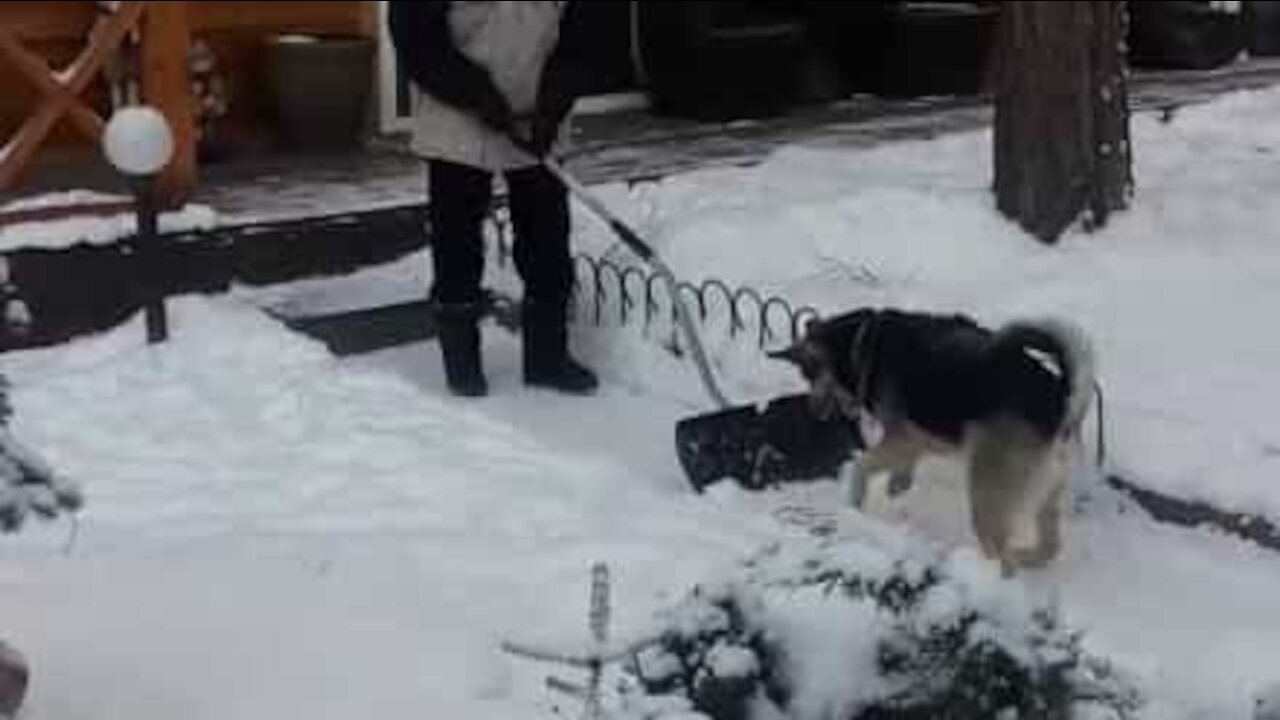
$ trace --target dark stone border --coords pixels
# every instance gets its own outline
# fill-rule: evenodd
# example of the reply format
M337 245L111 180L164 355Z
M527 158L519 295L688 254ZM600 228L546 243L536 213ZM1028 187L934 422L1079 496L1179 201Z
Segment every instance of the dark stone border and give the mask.
M331 353L338 356L356 355L432 339L438 334L436 316L430 303L426 300L417 301L327 314L304 316L273 315L291 329L324 343ZM517 302L509 297L493 294L485 314L495 319L498 325L513 333L519 331L520 315Z
M1105 479L1109 486L1134 502L1157 522L1190 528L1208 527L1273 551L1280 551L1280 529L1266 517L1248 513L1225 511L1200 502L1186 500L1156 492L1115 475L1110 475Z
M394 261L426 246L425 203L386 209L218 228L163 236L157 264L165 295L223 293L234 284L267 285L309 278L342 275L367 266ZM34 318L26 334L0 334L0 352L46 346L116 327L143 307L141 267L132 238L105 245L80 244L66 249L22 249L7 254L12 282Z

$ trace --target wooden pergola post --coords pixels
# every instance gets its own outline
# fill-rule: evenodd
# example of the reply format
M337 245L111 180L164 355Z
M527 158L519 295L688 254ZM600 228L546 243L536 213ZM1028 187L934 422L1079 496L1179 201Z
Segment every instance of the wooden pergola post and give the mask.
M157 179L157 197L164 207L177 207L185 202L197 179L196 143L193 112L189 97L190 89L187 60L191 34L187 2L173 1L149 2L142 26L141 65L142 96L144 101L164 114L170 125L174 139L174 154L171 162Z

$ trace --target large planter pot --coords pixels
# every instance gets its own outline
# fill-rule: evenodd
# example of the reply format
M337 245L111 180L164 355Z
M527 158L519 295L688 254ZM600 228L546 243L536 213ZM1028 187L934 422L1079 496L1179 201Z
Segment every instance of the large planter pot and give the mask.
M894 98L951 95L972 95L982 91L988 63L993 55L1000 13L997 6L979 3L906 2L893 9L888 24L888 40L883 59L883 77L877 94Z
M354 149L360 145L367 123L371 90L374 80L375 42L370 38L299 35L284 35L271 38L267 45L267 62L281 144L288 149L333 151Z
M1252 56L1280 56L1280 0L1256 0L1244 4L1244 20L1248 37L1248 50Z
M858 92L875 92L883 87L884 59L897 2L880 1L834 2L828 0L813 0L799 3L811 44L828 58L838 73L841 95L847 95Z
M1204 2L1172 0L1147 0L1129 4L1131 21L1130 60L1135 67L1167 69L1208 69L1225 65L1238 57L1247 44L1241 14L1217 11Z
M764 117L783 113L798 101L806 36L802 22L789 3L769 2L689 2L641 3L639 25L643 63L648 74L650 95L657 113L708 120Z

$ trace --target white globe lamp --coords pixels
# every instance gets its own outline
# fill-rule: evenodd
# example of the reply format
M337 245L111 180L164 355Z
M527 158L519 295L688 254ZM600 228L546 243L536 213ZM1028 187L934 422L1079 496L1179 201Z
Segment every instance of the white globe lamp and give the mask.
M135 106L120 109L114 113L104 129L102 144L104 152L110 163L123 174L135 177L154 176L166 167L174 154L174 139L169 125L163 114L154 108L146 106Z
M157 176L170 162L174 154L174 137L165 116L153 107L134 106L120 109L114 113L104 129L102 140L103 151L110 163L127 178L135 196L137 234L127 249L136 251L140 267L148 343L162 343L169 335L163 280L159 263L161 254L155 186Z

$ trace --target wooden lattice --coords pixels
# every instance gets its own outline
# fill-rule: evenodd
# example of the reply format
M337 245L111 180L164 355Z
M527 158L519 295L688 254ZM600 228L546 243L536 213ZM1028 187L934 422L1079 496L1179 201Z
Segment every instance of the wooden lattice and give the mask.
M189 36L185 2L148 2L135 0L117 3L112 12L100 14L82 50L70 64L61 70L51 69L43 58L25 47L16 31L0 26L0 63L10 65L39 91L40 99L15 134L0 146L0 191L14 188L32 164L55 125L64 118L85 138L96 144L101 136L105 120L81 98L135 30L141 33L142 88L145 101L162 109L174 129L176 154L161 180L162 193L170 205L182 199L193 183L195 174L193 131L190 109L186 99L186 53Z

